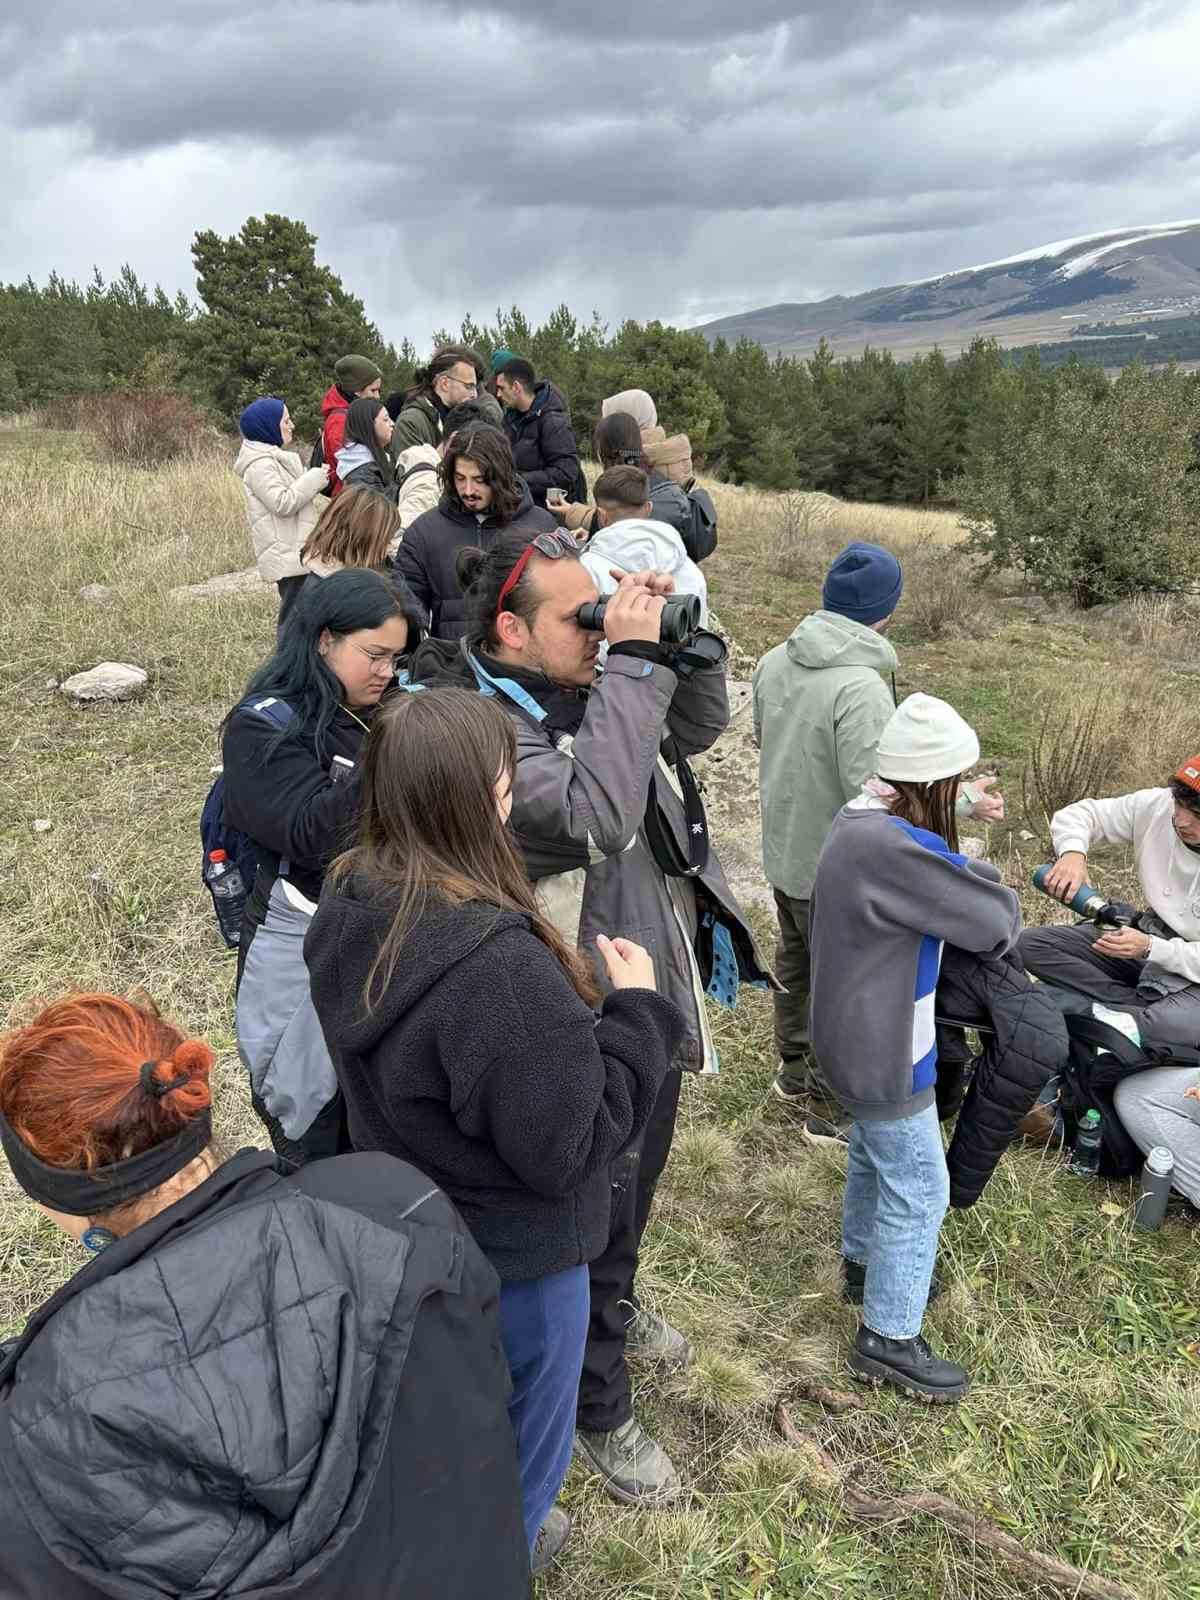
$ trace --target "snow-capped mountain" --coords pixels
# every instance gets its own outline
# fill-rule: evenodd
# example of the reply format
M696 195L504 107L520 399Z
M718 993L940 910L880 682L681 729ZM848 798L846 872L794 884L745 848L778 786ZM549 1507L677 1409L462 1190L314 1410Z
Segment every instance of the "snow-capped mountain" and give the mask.
M1078 323L1200 312L1200 220L1136 226L1063 240L925 280L817 302L776 305L703 325L700 330L711 340L750 337L773 351L808 354L823 336L838 353L850 354L869 344L909 355L936 345L953 354L978 334L996 337L1005 346L1064 339Z

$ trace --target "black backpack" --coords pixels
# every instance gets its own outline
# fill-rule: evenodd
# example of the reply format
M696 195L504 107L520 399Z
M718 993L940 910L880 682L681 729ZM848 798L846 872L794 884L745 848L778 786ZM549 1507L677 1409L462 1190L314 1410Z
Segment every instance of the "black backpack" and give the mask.
M309 469L319 467L325 464L323 441L326 417L322 421L321 427L309 458ZM326 416L347 412L349 407L333 407Z
M689 525L682 535L685 547L690 558L698 564L712 554L717 549L717 517L715 508L708 491L701 487L693 487L686 491L691 520Z
M1096 1109L1102 1116L1099 1174L1105 1178L1120 1179L1134 1176L1142 1167L1144 1154L1121 1124L1113 1099L1118 1084L1133 1073L1170 1065L1200 1067L1200 1052L1161 1050L1135 1044L1119 1030L1087 1013L1066 1013L1065 1018L1070 1046L1068 1059L1063 1068L1059 1102L1063 1117L1065 1145L1073 1149L1077 1127L1088 1109Z
M214 780L203 804L200 822L200 832L202 845L201 880L209 888L204 874L212 850L225 850L227 858L240 872L247 895L253 890L258 864L257 847L249 836L227 823L224 808L224 775L222 771ZM250 708L279 730L287 727L293 716L293 708L273 696L257 701L251 700L234 709Z

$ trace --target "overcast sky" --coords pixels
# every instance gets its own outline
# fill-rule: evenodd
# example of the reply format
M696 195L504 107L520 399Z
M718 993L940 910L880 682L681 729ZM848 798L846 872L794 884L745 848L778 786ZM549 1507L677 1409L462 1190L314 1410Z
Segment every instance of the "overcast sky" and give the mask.
M197 228L233 233L248 216L273 211L304 219L319 237L318 254L359 295L387 338L425 343L433 329L517 303L535 320L565 300L578 315L693 322L782 300L802 301L935 275L1076 233L1200 216L1200 8L1181 0L1087 0L1019 5L1000 0L933 0L919 9L868 0L667 0L496 0L374 4L367 0L165 0L30 0L19 23L0 20L0 111L5 159L0 177L0 279L115 272L126 259L143 278L195 292L188 245Z

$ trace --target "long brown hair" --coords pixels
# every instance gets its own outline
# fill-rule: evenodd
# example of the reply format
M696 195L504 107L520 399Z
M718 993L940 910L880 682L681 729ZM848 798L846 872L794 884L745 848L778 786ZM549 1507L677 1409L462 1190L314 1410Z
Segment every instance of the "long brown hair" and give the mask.
M891 813L915 826L940 835L955 854L960 850L955 809L960 779L958 775L926 784L905 782L889 778L885 780L896 792L896 798L890 804Z
M456 431L439 469L442 489L461 507L455 484L456 465L460 459L471 460L479 466L485 483L492 488L493 494L488 516L501 523L507 523L516 516L523 498L523 483L517 473L510 442L504 433L491 425L482 423Z
M367 489L348 487L327 506L300 553L303 562L319 560L348 567L382 570L387 562L389 546L400 529L400 517L395 505L384 496Z
M586 962L543 915L520 858L497 812L495 786L500 775L516 773L516 737L510 717L490 700L468 690L447 688L401 694L374 717L363 770L362 799L357 844L333 865L334 882L353 874L387 890L393 911L392 923L368 974L362 999L369 1014L387 989L408 936L436 897L461 905L473 901L529 916L533 933L556 957L579 996L593 1006L600 994Z

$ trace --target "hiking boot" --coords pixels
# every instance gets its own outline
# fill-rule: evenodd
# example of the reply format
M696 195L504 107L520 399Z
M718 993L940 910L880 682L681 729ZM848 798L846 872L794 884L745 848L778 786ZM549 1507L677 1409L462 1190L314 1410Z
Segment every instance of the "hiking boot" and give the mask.
M842 1299L853 1305L862 1306L864 1299L866 1266L843 1256L843 1282ZM931 1304L938 1299L941 1292L941 1280L935 1268L931 1281L926 1304Z
M854 1376L875 1386L885 1383L893 1385L909 1396L931 1403L948 1404L957 1402L968 1390L971 1378L964 1368L934 1355L921 1336L901 1340L886 1338L861 1325L857 1333L848 1368Z
M692 1356L690 1344L684 1335L663 1318L639 1306L626 1329L626 1354L629 1358L658 1363L671 1369L684 1369L690 1364Z
M773 1081L772 1092L785 1103L807 1102L813 1097L814 1086L810 1069L801 1063L791 1066L781 1062Z
M568 1541L572 1528L571 1520L567 1513L557 1506L552 1506L537 1535L531 1553L531 1571L533 1576L537 1576L543 1572L556 1560Z
M636 1418L632 1418L613 1432L576 1431L576 1452L604 1477L606 1490L611 1497L624 1504L636 1505L665 1503L679 1496L681 1485L676 1469L662 1448L645 1433Z

